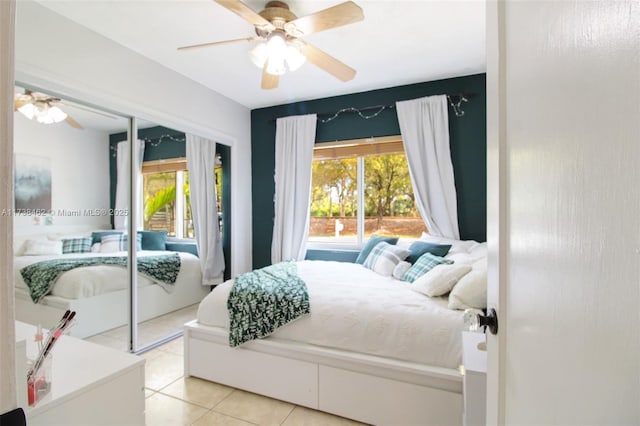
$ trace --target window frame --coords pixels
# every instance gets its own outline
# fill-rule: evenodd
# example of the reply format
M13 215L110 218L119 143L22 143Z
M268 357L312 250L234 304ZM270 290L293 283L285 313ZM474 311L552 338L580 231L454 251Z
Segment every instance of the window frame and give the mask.
M400 153L406 155L401 135L391 135L391 136L363 138L329 142L317 142L314 147L313 161L320 160L326 160L355 157L357 161L357 180L356 184L358 209L356 217L357 227L356 243L334 241L310 241L307 235L306 249L343 250L360 250L368 240L365 236L365 165L365 155L395 154ZM402 150L397 150L399 145ZM311 211L308 215L311 219Z
M185 180L184 174L187 170L187 161L186 157L175 157L166 159L152 160L143 162L141 170L142 182L144 182L144 176L149 174L171 172L175 172L175 183L176 187L174 212L175 216L174 225L174 229L166 233L172 232L176 235L169 238L182 240L195 241L195 238L184 237L184 214L186 211L186 206L184 200L184 191L183 187ZM142 195L142 214L144 214L144 190Z

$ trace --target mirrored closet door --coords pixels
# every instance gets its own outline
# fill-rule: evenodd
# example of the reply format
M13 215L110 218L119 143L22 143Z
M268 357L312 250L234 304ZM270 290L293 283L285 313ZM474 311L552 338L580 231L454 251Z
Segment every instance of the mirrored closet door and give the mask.
M15 175L14 250L15 254L16 316L19 320L48 328L54 326L67 309L76 311L75 323L70 330L71 334L125 350L129 349L129 279L126 268L128 261L127 250L116 237L106 238L114 233L114 214L124 214L128 206L121 212L114 211L114 171L111 167L116 154L110 143L110 135L127 130L129 120L121 115L72 100L62 98L44 88L16 85L15 93L14 133ZM112 262L110 267L100 262L101 257Z
M136 306L137 318L137 348L142 349L180 335L183 324L195 318L198 304L209 292L209 287L202 285L200 261L198 257L190 198L189 174L186 156L186 136L184 132L148 122L138 122L137 140L141 147L137 189L140 208L137 222L138 234L141 238L137 259L138 267L152 272L155 276L138 275Z
M67 309L76 311L76 322L70 334L123 350L141 352L180 335L185 322L195 319L198 304L212 289L204 282L195 236L186 148L187 133L151 122L124 116L81 101L62 98L44 88L30 87L26 84L16 88L15 136L16 170L15 182L16 206L15 230L17 299L16 319L45 327L52 327ZM218 211L214 220L224 253L224 274L216 282L230 277L230 147L199 138L202 143L216 144L209 172L215 180L215 202ZM47 260L39 267L53 268L50 275L60 277L49 283L41 283L36 297L23 278L21 268Z

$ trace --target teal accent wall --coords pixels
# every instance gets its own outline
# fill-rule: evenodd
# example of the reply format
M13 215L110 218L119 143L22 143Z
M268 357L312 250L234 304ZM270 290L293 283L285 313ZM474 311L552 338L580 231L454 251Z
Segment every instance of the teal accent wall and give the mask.
M275 118L294 115L334 113L341 109L351 107L360 108L377 105L390 104L400 101L441 94L470 93L475 94L467 103L463 103L464 116L457 118L449 106L450 147L457 193L459 229L462 239L486 241L486 74L479 74L469 76L440 80L282 105L251 110L252 190L253 267L258 268L270 264L274 209L275 126ZM317 122L316 142L396 135L400 134L396 112L394 108L383 110L376 118L364 119L356 114L346 113L327 123ZM376 111L366 111L367 116Z
M185 133L161 126L157 126L138 130L139 139L151 139L146 142L143 161L151 161L165 159L186 157ZM216 152L220 154L222 163L223 185L222 190L223 232L222 239L225 262L225 269L224 276L225 280L230 278L231 270L231 196L231 148L222 144L216 144ZM114 209L117 177L116 144L127 139L127 132L122 132L109 135L110 141L110 205ZM179 140L174 140L165 137L159 144L159 138L165 134ZM113 216L110 223L113 227Z

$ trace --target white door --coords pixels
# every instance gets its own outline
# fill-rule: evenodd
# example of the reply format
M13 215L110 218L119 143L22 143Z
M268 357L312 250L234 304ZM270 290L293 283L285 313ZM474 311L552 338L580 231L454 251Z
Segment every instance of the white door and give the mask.
M640 1L594 1L578 0L544 1L489 0L487 8L488 171L489 304L498 310L499 334L489 338L488 424L566 425L571 424L640 424Z

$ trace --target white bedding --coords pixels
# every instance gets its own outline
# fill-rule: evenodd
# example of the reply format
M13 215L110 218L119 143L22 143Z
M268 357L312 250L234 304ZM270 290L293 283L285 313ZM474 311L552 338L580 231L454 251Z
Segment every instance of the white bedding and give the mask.
M463 312L447 309L447 298L430 298L409 289L409 284L390 277L384 277L358 264L342 262L322 261L300 261L298 265L298 274L307 284L310 300L311 314L284 326L274 332L273 337L329 347L449 368L457 368L461 361L461 333L463 329ZM229 323L226 303L233 281L229 280L215 288L200 304L197 317L201 324L228 329Z
M127 288L128 282L127 269L119 266L105 265L92 266L73 269L60 275L50 294L68 299L76 299L90 297ZM38 256L15 256L14 261L15 286L19 292L28 294L29 290L21 276L20 269L36 262L58 258L75 258L92 257L127 256L127 252L118 252L114 253L80 253L74 254ZM199 259L192 254L179 252L181 263L180 271L174 285L162 285L169 291L190 283L201 284L201 272ZM147 276L138 273L138 287L159 283ZM151 251L137 251L137 257L169 253L173 252Z

